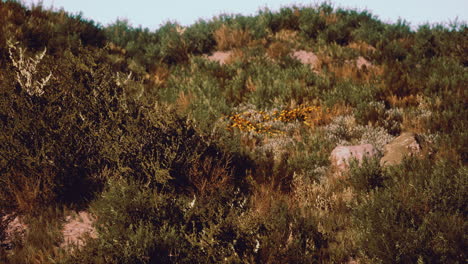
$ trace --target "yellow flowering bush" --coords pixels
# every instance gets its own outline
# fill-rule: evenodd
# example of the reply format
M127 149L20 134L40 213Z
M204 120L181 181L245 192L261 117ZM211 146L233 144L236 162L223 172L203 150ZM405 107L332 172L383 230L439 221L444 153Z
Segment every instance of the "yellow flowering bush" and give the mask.
M243 132L252 132L262 134L269 134L271 135L282 134L285 132L280 129L280 125L282 124L294 122L299 122L310 127L314 127L319 124L324 116L324 112L329 112L328 109L324 111L320 106L300 106L292 109L272 110L267 112L263 111L253 111L251 110L224 117L228 122L227 129L230 130L237 129Z

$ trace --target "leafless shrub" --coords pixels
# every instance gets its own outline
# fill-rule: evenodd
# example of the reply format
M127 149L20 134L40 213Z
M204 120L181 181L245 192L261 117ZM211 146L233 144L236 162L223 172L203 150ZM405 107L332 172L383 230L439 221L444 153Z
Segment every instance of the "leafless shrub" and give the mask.
M45 93L44 88L49 81L52 76L52 71L46 77L40 78L38 72L38 66L44 57L46 53L47 49L44 47L44 51L32 57L26 57L26 50L21 47L18 47L19 42L13 42L11 40L7 41L9 57L13 64L16 70L16 80L25 91L31 96L40 96Z

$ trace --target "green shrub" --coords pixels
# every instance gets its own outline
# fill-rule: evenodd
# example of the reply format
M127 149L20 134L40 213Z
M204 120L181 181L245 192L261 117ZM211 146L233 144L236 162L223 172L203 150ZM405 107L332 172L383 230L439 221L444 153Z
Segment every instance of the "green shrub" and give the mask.
M323 97L325 101L325 104L331 107L336 104L346 104L355 107L359 105L368 103L373 100L377 99L380 91L379 87L371 84L365 85L354 84L354 83L347 81L343 82L340 82L335 85L328 91L323 91Z
M365 157L360 165L356 160L350 163L349 175L349 181L354 189L359 193L366 193L372 190L383 186L384 181L386 180L386 176L384 172L380 166L380 160L378 157L374 158L369 158Z
M106 189L102 194L91 206L91 210L97 217L96 225L98 236L98 240L90 241L72 261L74 263L104 262L121 263L152 263L156 260L166 263L171 262L171 253L176 252L187 244L184 240L183 234L179 232L182 224L184 204L176 200L171 195L160 193L131 180L127 181L121 178L114 178L109 180Z
M44 190L41 194L44 203L48 203L53 199L66 200L73 199L76 203L78 196L85 198L91 196L91 190L95 187L89 175L101 165L102 160L98 159L94 155L100 151L104 142L98 133L92 134L97 131L95 122L107 120L93 111L106 108L105 113L112 110L108 108L111 103L111 96L98 98L84 88L82 82L65 84L61 82L70 78L72 70L76 74L82 73L84 80L89 86L93 86L100 82L101 92L106 89L113 89L108 84L114 80L104 74L104 68L92 72L81 63L90 64L93 59L84 49L80 59L70 54L65 60L70 59L68 64L62 64L60 71L51 67L54 77L52 81L44 87L44 94L30 94L24 85L19 84L15 92L13 79L3 91L4 95L1 102L4 128L1 135L3 139L2 148L2 154L7 162L2 175L2 181L14 184L23 178L12 176L16 174L26 176L24 183L28 182L29 190L33 192L34 185ZM45 71L44 66L52 64L51 58L47 58L37 71ZM64 90L77 83L76 90L64 96ZM3 196L8 200L16 200L10 194ZM77 186L82 186L79 194L75 192ZM76 99L81 96L86 103ZM86 79L86 74L90 79L93 75L93 81ZM77 149L77 144L83 148Z
M288 7L284 7L280 9L278 13L273 13L270 17L269 26L272 32L277 32L283 29L296 30L300 29L299 28L299 13L298 8L294 7L292 8Z
M301 32L302 33L306 36L311 39L315 39L326 27L326 23L324 18L321 16L319 11L313 8L305 8L301 10L299 21L300 25L299 27Z
M430 161L413 159L405 161L403 165L389 168L388 177L384 182L384 187L371 192L354 211L354 217L360 233L360 245L363 252L375 261L386 263L404 263L422 261L426 263L462 263L467 258L463 249L467 244L465 236L466 230L466 195L468 186L466 180L466 167L456 167L454 163L440 161L434 164Z
M358 123L364 125L370 124L374 126L380 126L386 129L390 134L395 135L400 134L401 130L401 124L403 121L403 113L402 109L396 108L386 109L384 102L370 102L368 103L360 103L357 108L355 116Z
M160 51L160 58L164 61L169 64L173 64L187 61L189 57L189 50L188 45L182 34L178 29L181 27L177 24L168 22L158 30L158 34L160 37L161 46Z

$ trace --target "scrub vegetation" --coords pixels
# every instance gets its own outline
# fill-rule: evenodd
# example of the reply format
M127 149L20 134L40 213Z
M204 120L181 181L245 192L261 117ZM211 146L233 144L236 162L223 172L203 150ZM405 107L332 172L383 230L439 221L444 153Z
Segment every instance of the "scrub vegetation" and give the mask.
M18 1L0 1L0 242L8 236L8 226L17 215L28 228L0 247L0 263L349 263L465 263L467 259L468 209L468 96L468 30L465 23L423 25L414 30L404 21L386 25L367 11L339 9L330 4L285 7L277 11L261 10L254 16L222 15L184 27L170 21L154 31L133 27L126 21L119 20L106 27L64 11L47 9L40 5L26 7ZM328 156L336 146L370 143L382 154L385 145L403 132L416 132L421 152L394 166L381 167L377 156L354 164L341 175L332 167ZM66 215L74 211L86 211L93 215L96 235L72 250L64 248L61 229ZM222 64L207 57L217 51L229 52L229 58ZM308 62L298 58L302 55L315 55Z

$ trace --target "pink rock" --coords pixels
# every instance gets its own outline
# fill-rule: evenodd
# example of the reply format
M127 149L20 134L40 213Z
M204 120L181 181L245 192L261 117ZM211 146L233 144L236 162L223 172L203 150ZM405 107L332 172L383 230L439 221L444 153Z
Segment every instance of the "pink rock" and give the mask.
M311 67L314 69L317 69L319 65L319 61L320 63L318 56L313 53L314 52L309 52L302 50L297 50L299 51L295 51L292 53L292 57L298 60L303 64L307 64L312 66Z
M79 212L77 216L70 216L66 217L66 223L64 224L62 234L63 232L64 241L61 246L63 248L74 246L82 247L85 243L84 238L87 233L91 238L97 238L97 232L93 226L95 219L92 215L84 211L81 212Z
M354 158L358 160L360 164L365 156L372 157L376 155L377 153L376 149L370 144L362 144L364 145L348 146L339 146L334 149L331 154L330 158L332 165L336 167L342 171L346 169L349 165L349 161Z
M4 230L5 234L4 241L0 241L0 244L7 245L5 246L10 247L14 237L17 236L23 238L25 234L27 229L27 225L23 223L19 216L14 216L13 214L9 214L2 217L1 221L5 223L8 223Z
M226 63L229 58L231 57L232 53L232 51L217 51L212 54L213 55L207 56L207 58L208 60L217 62L222 65Z
M365 59L365 58L361 56L360 55L356 61L356 65L358 69L368 69L372 67L373 66L372 63Z

